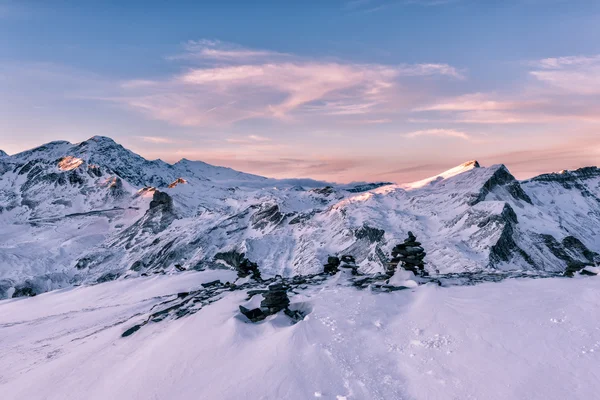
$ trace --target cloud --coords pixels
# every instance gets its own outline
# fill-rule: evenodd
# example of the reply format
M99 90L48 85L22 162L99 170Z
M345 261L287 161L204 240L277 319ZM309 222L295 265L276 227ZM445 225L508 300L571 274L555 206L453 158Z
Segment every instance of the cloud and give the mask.
M152 143L161 144L176 143L173 139L165 137L152 136L141 136L139 137L142 141Z
M464 132L451 129L428 129L426 130L422 130L411 132L403 136L410 138L414 138L422 136L429 136L446 137L457 138L465 140L469 140L471 139L470 135Z
M171 59L197 60L199 64L174 75L156 80L134 79L121 83L122 94L112 99L153 118L182 126L222 126L249 119L276 119L288 121L310 117L338 117L369 114L380 112L397 112L402 81L438 77L449 79L464 79L463 73L451 65L431 63L391 65L356 63L338 60L323 60L264 50L256 50L218 41L201 40L185 43L185 54ZM385 119L385 116L377 115L376 120Z
M600 55L592 56L572 56L542 59L532 64L538 69L529 72L531 75L540 81L568 93L583 95L596 95L600 94Z

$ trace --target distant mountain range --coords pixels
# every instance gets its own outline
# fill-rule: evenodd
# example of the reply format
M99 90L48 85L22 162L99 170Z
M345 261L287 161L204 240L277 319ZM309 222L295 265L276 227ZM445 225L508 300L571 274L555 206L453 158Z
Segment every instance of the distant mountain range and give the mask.
M182 160L174 164L147 160L109 139L98 136L77 144L59 140L12 156L0 152L0 298L35 294L61 287L159 273L176 273L190 269L233 268L243 257L258 264L263 276L305 274L321 271L328 255L354 255L362 272L382 272L392 247L406 237L408 231L414 232L426 250L427 269L431 274L491 270L563 271L569 263L592 263L600 250L600 169L593 167L542 175L518 182L503 164L483 167L473 160L426 180L401 185L382 182L341 185L305 179L275 180L197 161Z

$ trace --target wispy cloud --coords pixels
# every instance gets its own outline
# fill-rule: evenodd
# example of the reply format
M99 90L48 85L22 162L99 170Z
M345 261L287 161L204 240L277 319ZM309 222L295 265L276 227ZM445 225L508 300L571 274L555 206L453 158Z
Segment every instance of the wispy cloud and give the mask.
M540 81L569 93L584 95L596 95L600 94L600 55L592 56L573 56L543 59L532 64L538 68L529 73Z
M200 64L175 75L159 80L136 79L121 83L124 94L114 99L153 118L184 126L226 125L247 119L260 118L291 120L312 115L335 117L397 111L400 83L404 80L438 77L449 79L464 79L463 72L450 65L430 63L392 65L355 63L338 60L325 60L301 57L272 51L250 49L217 41L202 40L186 43L184 58L202 60ZM401 94L406 98L411 94Z
M422 136L428 136L445 137L456 138L464 140L471 140L470 135L464 132L452 129L429 129L425 130L421 130L408 133L403 136L410 138L414 138Z
M159 144L164 144L175 143L175 142L172 138L155 136L140 136L139 138L143 141L145 142Z

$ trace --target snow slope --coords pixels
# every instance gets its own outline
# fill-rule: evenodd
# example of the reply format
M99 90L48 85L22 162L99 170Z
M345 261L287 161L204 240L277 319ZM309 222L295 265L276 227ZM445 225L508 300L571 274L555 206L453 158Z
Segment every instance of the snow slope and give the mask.
M291 297L292 305L311 312L294 326L285 315L275 315L258 324L252 324L239 315L238 304L245 304L245 292L237 291L185 318L150 324L127 338L120 335L160 301L214 279L233 279L230 271L206 271L117 281L94 286L65 289L29 298L0 301L0 392L5 399L188 399L390 399L592 399L600 391L598 321L594 318L600 305L600 282L599 278L514 280L470 286L440 287L431 284L394 293L378 293L341 285L332 278L320 286L310 286Z

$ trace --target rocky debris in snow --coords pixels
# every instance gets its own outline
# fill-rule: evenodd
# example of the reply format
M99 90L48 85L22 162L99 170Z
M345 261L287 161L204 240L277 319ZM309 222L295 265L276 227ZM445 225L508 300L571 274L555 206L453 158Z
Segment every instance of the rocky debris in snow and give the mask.
M287 295L287 286L281 281L279 281L270 285L266 291L260 291L264 298L260 304L260 308L249 309L241 305L239 307L240 312L252 322L258 322L264 320L267 316L275 314L283 310L285 314L294 320L299 320L304 317L301 312L289 310L290 301ZM258 291L248 291L254 294L259 294Z
M246 277L250 275L253 279L257 280L261 280L261 276L259 268L257 264L245 258L239 265L237 268L239 278L240 277Z
M340 268L342 268L352 273L352 275L357 275L358 273L358 267L356 264L355 258L353 256L349 255L342 255Z
M259 322L263 320L267 317L267 313L266 315L261 308L259 308L249 309L241 305L239 307L240 312L247 318L252 322Z
M341 262L339 258L335 256L329 256L327 262L327 264L324 264L324 273L331 275L332 275L336 274L339 270L339 265L340 267Z
M236 269L238 273L238 277L243 278L251 275L252 278L256 280L261 280L261 274L257 263L253 262L246 258L244 253L240 253L234 250L223 252L215 254L214 259L217 261L222 261L226 264Z
M599 274L600 272L600 268L596 267L586 266L588 267L584 267L580 272L581 275L591 276L595 276Z
M564 276L570 277L574 277L575 273L582 271L584 268L593 266L591 264L575 260L573 260L569 262L568 261L567 268L565 269Z
M393 276L399 263L402 263L402 267L406 270L422 276L427 274L424 268L424 262L423 260L426 254L420 242L418 242L415 235L409 231L408 234L408 238L402 243L395 246L392 250L392 259L388 264L387 273L389 276Z

